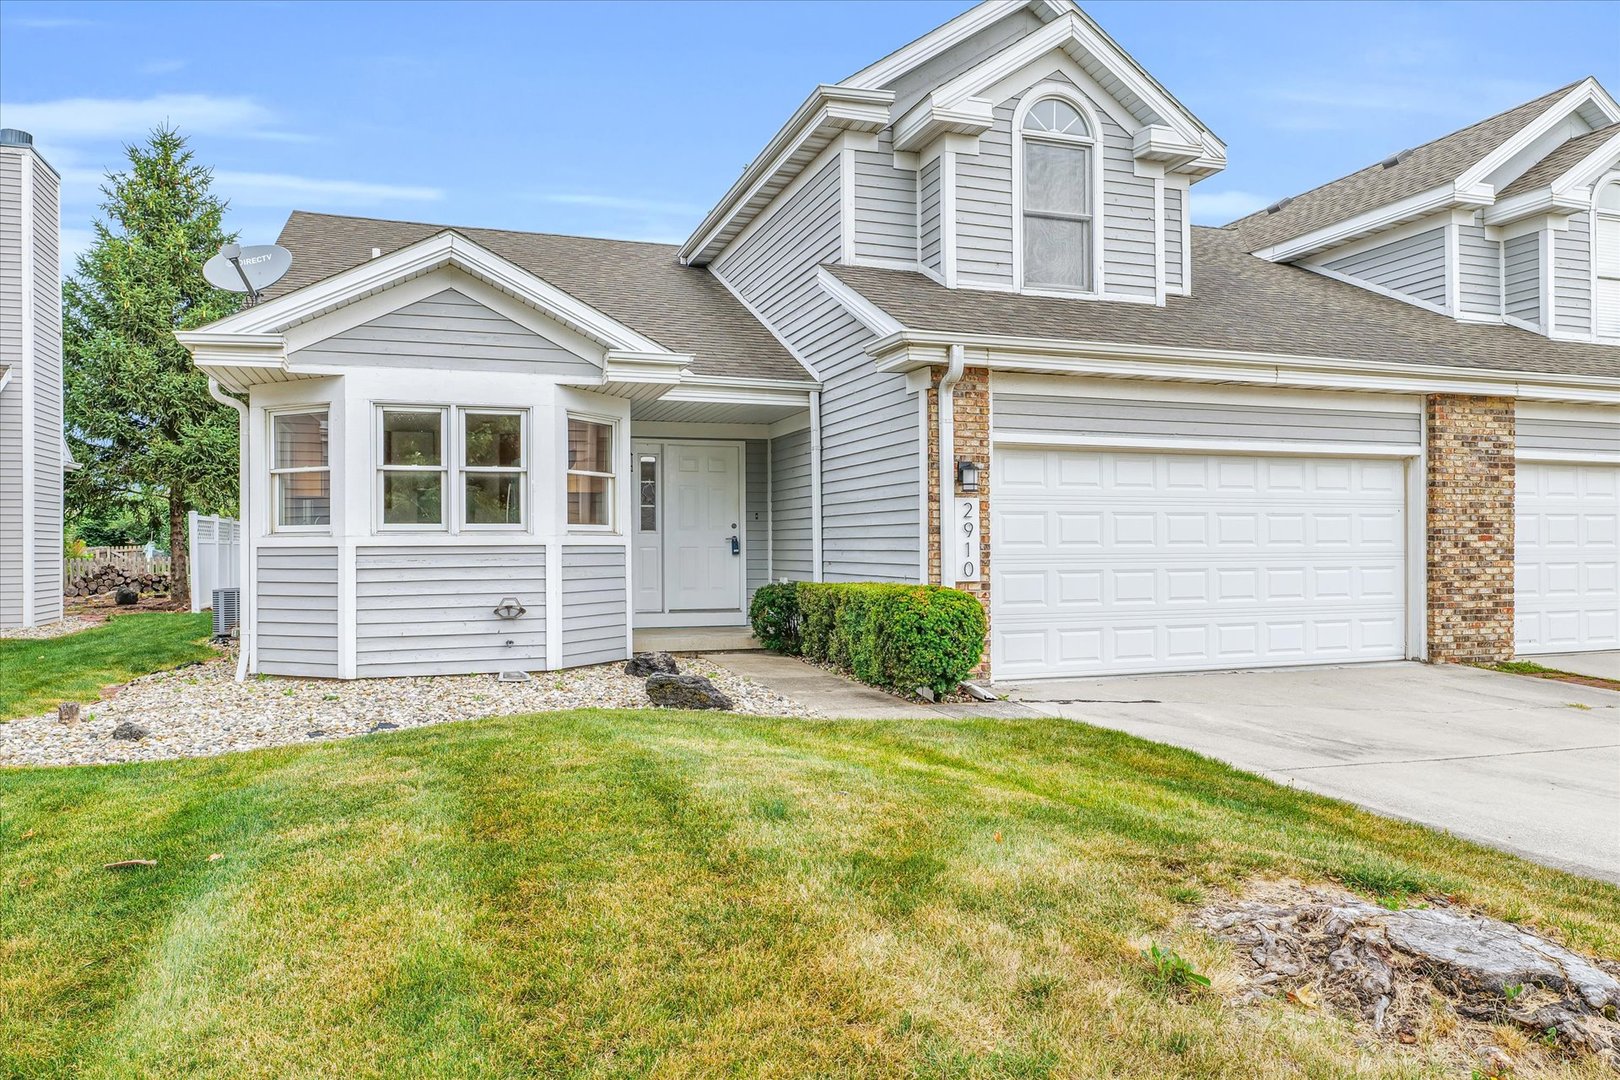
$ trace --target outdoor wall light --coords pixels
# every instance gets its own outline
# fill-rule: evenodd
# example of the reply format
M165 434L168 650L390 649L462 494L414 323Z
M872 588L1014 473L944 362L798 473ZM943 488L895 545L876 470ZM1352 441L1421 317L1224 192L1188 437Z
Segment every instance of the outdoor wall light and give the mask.
M526 613L526 608L522 606L518 599L513 597L507 597L502 599L493 610L494 614L503 619L517 619Z
M979 489L979 464L969 459L962 459L957 462L958 482L959 488L966 493L976 493Z

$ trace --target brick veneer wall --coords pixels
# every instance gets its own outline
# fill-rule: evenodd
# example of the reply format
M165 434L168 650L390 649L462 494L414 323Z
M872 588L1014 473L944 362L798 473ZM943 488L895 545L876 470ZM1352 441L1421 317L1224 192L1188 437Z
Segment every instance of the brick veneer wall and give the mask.
M951 461L952 495L966 497L955 481L955 461L967 458L979 464L980 538L981 548L979 581L958 583L955 587L976 596L984 607L987 623L990 617L991 530L990 523L991 476L990 471L990 389L988 368L966 367L954 388L955 453ZM932 368L928 396L928 507L928 563L929 583L941 584L939 461L939 381L946 369ZM989 648L987 635L984 655L975 674L982 678L989 677Z
M1427 623L1430 661L1444 663L1490 662L1511 659L1514 649L1514 612L1515 410L1512 398L1434 395L1427 398Z

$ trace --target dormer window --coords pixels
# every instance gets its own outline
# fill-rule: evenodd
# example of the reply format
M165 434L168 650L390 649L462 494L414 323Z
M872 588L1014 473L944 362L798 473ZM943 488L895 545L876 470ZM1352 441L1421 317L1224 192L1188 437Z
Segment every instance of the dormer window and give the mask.
M1620 179L1601 185L1597 193L1594 219L1595 291L1595 322L1598 336L1604 338L1620 338Z
M1094 178L1096 146L1092 126L1076 105L1062 96L1041 97L1023 113L1021 127L1021 167L1022 286L1032 289L1087 293L1096 291L1095 275Z

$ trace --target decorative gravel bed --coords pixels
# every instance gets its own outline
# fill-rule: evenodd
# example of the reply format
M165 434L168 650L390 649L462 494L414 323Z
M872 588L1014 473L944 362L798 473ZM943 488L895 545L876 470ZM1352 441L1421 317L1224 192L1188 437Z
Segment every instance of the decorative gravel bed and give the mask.
M211 756L235 751L312 742L481 717L582 708L651 708L642 680L624 674L622 663L536 674L529 683L499 683L494 675L421 677L341 681L263 676L235 683L235 655L225 651L219 660L146 676L122 687L112 697L83 707L84 719L63 724L54 713L0 723L0 765L97 764ZM733 700L738 714L805 718L816 714L800 704L694 656L680 656L681 672L704 675ZM125 722L146 730L143 739L113 738L113 731Z
M40 640L58 637L88 629L101 625L105 622L105 617L89 617L82 615L71 615L59 620L30 627L17 627L0 629L0 640Z

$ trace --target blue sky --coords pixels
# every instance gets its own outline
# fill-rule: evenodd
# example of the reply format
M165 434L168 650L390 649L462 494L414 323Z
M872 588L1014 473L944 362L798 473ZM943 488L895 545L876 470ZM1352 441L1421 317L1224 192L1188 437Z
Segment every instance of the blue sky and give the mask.
M674 242L682 238L817 83L837 81L969 7L963 1L531 4L161 3L69 4L6 0L0 7L0 126L25 127L64 177L63 229L69 251L86 240L102 173L121 164L121 146L166 119L186 132L232 206L228 221L249 242L269 242L292 209ZM1216 224L1593 73L1620 95L1620 3L1168 3L1098 0L1085 9L1229 144L1229 168L1194 188L1195 219Z

